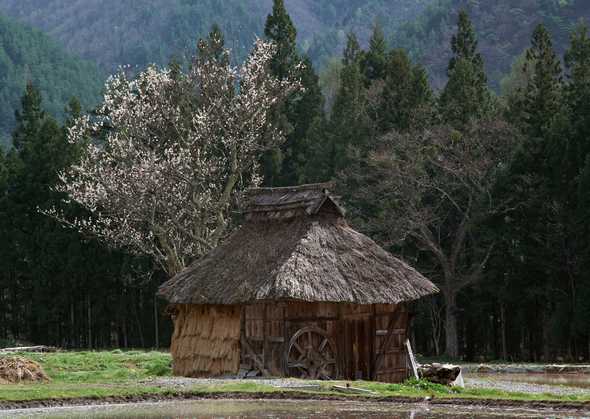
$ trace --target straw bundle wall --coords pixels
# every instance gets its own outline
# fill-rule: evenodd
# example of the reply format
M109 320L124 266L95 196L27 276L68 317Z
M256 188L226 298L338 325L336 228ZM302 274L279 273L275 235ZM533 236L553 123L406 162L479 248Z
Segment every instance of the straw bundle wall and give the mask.
M240 350L239 346L240 332L240 308L236 306L190 305L176 305L176 310L174 334L172 338L171 351L174 361L173 370L175 375L194 377L211 376L219 376L233 374L237 374L239 367L239 360Z

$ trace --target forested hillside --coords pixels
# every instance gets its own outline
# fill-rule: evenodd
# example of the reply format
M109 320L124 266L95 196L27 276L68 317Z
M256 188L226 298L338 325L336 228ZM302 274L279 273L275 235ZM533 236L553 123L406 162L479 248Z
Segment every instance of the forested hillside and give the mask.
M236 53L235 57L244 57L255 36L262 36L264 21L272 6L272 0L28 0L0 0L0 11L40 28L63 43L69 50L98 63L111 72L120 65L129 64L143 68L147 63L167 64L171 57L185 54L194 48L197 37L206 35L213 23L218 23L225 34L227 45ZM412 20L434 0L324 0L320 2L312 0L286 0L286 6L299 30L299 46L309 52L316 64L331 56L340 54L345 42L345 33L350 30L358 32L361 41L367 41L376 17L380 19L387 33L392 33L401 23Z
M451 54L447 49L458 10L464 9L469 12L480 40L481 50L492 87L498 91L501 79L505 76L516 57L524 51L533 28L538 22L543 22L554 37L557 51L563 52L567 44L569 32L580 18L590 18L590 3L580 0L501 0L490 2L476 2L468 0L328 0L320 2L309 0L286 0L286 6L298 30L298 47L310 56L315 64L321 66L331 57L340 55L345 45L347 32L354 30L362 46L366 46L375 23L380 22L390 46L407 48L413 57L426 66L435 87L440 88L446 80L446 65ZM263 22L272 5L272 0L207 0L201 1L177 0L0 0L0 11L39 28L58 40L71 51L86 59L93 60L111 74L121 65L130 65L141 69L150 63L166 65L172 57L181 58L195 48L195 39L206 34L214 22L219 24L236 59L244 57L254 37L263 35Z
M52 114L61 119L64 114L64 108L72 96L78 96L84 105L93 105L97 103L104 77L94 64L77 59L65 52L61 46L38 30L29 28L16 23L13 19L0 15L0 138L5 142L15 123L14 113L27 83L31 82L44 92L44 107Z
M484 1L458 0L438 0L435 4L431 5L417 20L404 26L392 42L410 50L415 58L425 65L435 86L440 88L446 80L446 67L452 53L448 48L454 28L458 11L464 9L469 13L478 35L481 53L485 60L487 74L494 89L499 90L500 81L509 70L515 58L524 52L534 27L539 23L544 23L553 37L556 50L563 53L567 46L570 32L580 19L590 19L590 2L583 0L506 0Z

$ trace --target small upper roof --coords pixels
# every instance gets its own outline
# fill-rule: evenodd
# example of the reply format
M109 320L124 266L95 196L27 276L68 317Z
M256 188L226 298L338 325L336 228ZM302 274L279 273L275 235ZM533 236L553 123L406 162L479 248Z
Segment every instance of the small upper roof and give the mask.
M338 197L332 195L329 190L334 188L334 183L330 182L326 183L310 184L293 187L263 188L254 188L247 191L246 200L246 205L243 211L247 219L258 218L256 219L267 218L271 219L280 218L292 218L290 217L309 215L307 216L317 215L321 209L330 209L332 213L341 217L345 217L345 211L339 202Z

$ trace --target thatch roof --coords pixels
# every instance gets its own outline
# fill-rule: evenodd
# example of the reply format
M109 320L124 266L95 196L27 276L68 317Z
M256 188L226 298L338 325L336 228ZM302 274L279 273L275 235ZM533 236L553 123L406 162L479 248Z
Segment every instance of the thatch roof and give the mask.
M238 304L264 300L297 300L311 302L344 302L360 304L395 303L412 300L438 292L437 288L418 272L377 245L374 241L349 227L344 219L344 212L337 199L328 192L329 183L288 188L261 188L250 191L245 209L246 221L229 239L160 287L159 294L174 304Z

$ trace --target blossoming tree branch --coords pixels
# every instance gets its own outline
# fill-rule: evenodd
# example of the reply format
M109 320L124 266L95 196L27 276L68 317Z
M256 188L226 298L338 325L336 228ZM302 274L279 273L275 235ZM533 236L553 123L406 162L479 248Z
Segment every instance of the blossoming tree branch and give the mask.
M89 211L89 218L71 220L54 210L52 214L72 227L99 237L109 244L153 257L169 275L174 275L190 262L215 246L228 232L231 211L245 190L260 183L259 162L263 153L284 140L284 135L273 123L272 112L292 93L300 88L300 82L292 78L279 80L270 73L269 66L276 50L273 44L258 39L249 57L240 67L229 65L229 51L221 48L217 54L207 54L208 49L200 45L201 54L194 60L191 70L184 73L179 67L162 71L152 66L131 80L122 72L110 78L106 85L104 101L95 114L79 117L69 131L69 140L80 145L84 152L80 162L61 174L61 184L57 188Z

